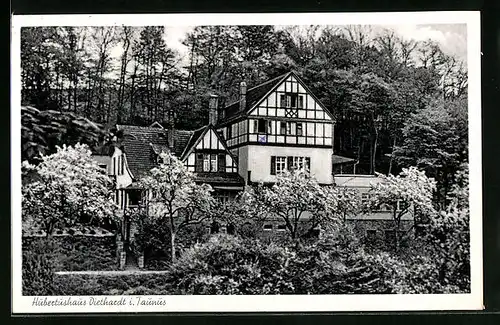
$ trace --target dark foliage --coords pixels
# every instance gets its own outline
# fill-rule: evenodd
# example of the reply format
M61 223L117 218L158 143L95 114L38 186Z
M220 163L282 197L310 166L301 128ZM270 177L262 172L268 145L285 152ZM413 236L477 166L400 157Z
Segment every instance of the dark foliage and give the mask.
M22 125L21 130L22 142L21 159L33 162L40 158L40 155L48 155L56 152L56 146L69 145L74 145L78 143L89 145L92 150L101 149L106 140L106 135L101 125L96 124L87 119L70 112L62 112L50 110L42 111L32 107L22 107L21 112L21 121Z
M36 248L44 243L50 243L51 248L44 253L51 260L54 271L83 271L106 270L115 270L118 266L118 262L116 254L116 247L115 238L110 236L106 237L76 236L55 236L50 238L42 237L23 237L23 252L29 255L31 251L36 251Z
M29 249L23 249L22 260L22 287L23 295L33 296L40 295L50 295L54 293L54 288L53 284L54 278L54 271L56 263L56 257L52 254L53 250L56 246L50 240L43 238L31 244Z

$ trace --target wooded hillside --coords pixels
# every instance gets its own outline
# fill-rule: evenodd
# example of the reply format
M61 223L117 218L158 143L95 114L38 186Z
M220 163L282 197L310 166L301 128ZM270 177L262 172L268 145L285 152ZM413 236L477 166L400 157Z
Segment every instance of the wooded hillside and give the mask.
M116 123L144 125L159 121L166 125L174 121L176 128L191 129L204 125L208 119L208 98L210 94L219 94L222 106L237 99L239 82L246 81L250 87L293 69L298 73L315 94L331 111L337 119L334 146L337 154L359 159L357 173L396 173L403 167L412 165L424 168L431 177L435 177L443 190L440 197L444 200L454 174L467 159L467 74L465 62L444 53L438 44L431 41L419 42L402 38L392 30L374 31L369 25L334 27L214 26L199 26L190 31L183 41L188 54L185 58L165 43L165 27L49 27L23 28L21 32L22 78L22 102L43 111L48 110L71 112L100 124L110 126Z

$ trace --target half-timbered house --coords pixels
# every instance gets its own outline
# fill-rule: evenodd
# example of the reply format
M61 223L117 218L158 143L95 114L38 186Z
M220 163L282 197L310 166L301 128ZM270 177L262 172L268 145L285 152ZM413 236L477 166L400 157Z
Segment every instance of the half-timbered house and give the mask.
M314 95L294 72L290 72L247 90L245 82L240 83L240 99L221 110L219 122L217 128L223 135L226 140L228 148L238 160L238 171L248 184L259 182L274 182L277 174L284 170L294 167L307 168L313 177L323 184L333 184L332 166L334 117Z
M102 164L116 181L116 201L124 211L139 206L146 198L147 194L138 186L138 182L149 170L158 165L158 158L161 151L169 150L176 155L195 176L197 183L209 183L214 190L214 195L221 200L229 200L247 185L258 183L272 184L283 170L305 167L320 184L357 188L364 198L372 185L380 180L375 175L356 175L357 160L335 154L333 149L335 120L332 114L311 91L295 72L289 72L248 89L246 83L241 82L238 100L224 107L218 107L218 96L211 96L209 104L209 124L196 130L166 129L156 122L148 127L118 125L117 129L122 135L107 164ZM391 218L390 212L382 208L377 211L356 218L367 222L368 228L363 230L373 235L375 224L388 224ZM264 225L264 230L280 229L278 224ZM386 220L381 223L376 220Z

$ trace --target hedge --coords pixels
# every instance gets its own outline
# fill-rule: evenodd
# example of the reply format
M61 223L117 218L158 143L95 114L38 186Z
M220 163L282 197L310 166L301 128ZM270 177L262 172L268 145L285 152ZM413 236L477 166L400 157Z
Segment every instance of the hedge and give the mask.
M33 249L35 243L45 240L49 240L53 243L51 251L47 253L54 262L54 271L81 271L118 270L118 260L116 254L116 242L114 236L78 236L64 235L66 236L40 237L35 236L29 237L23 237L23 251L29 251Z

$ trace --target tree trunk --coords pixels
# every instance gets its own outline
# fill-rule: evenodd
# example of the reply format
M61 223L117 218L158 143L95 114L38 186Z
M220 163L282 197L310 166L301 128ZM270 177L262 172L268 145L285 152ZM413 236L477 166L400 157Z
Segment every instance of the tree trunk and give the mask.
M375 173L376 158L378 142L378 131L376 127L375 129L375 138L374 138L372 154L371 160L370 173L373 174Z
M396 143L396 137L394 137L390 160L388 172L388 175L390 175L392 170L393 160L394 154Z
M176 258L176 253L175 240L175 236L176 236L174 232L172 231L171 230L170 239L171 257L171 261L172 263L175 262Z

